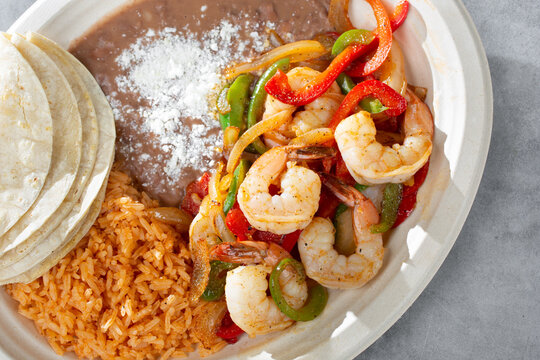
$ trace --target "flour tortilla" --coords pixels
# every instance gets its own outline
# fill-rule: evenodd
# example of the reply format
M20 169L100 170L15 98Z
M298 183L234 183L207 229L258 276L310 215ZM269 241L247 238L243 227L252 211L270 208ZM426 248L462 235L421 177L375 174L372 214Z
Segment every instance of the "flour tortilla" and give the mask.
M25 256L33 251L35 247L44 242L49 236L62 222L70 213L74 207L81 200L81 194L88 184L96 159L99 140L99 130L96 113L90 95L83 81L71 64L70 60L63 49L51 46L45 41L33 37L27 38L30 42L42 50L58 67L70 85L76 99L82 127L82 150L80 163L76 177L64 200L51 217L36 231L14 247L0 254L0 268L6 268L16 262L21 262Z
M51 164L53 137L53 128L52 119L46 95L38 78L28 63L17 50L4 36L0 36L0 179L0 236L6 233L30 207L39 195L43 186Z
M40 81L46 94L49 104L53 121L53 144L52 159L50 169L41 192L32 206L7 233L0 238L0 254L16 247L42 227L62 204L74 182L80 165L82 146L82 125L75 96L67 80L53 61L41 50L19 35L8 35L12 42L34 70Z
M114 158L115 134L115 126L112 110L98 84L88 70L76 59L64 50L60 46L38 34L31 33L27 35L27 39L33 43L38 43L48 47L53 47L58 51L62 51L80 76L89 91L98 116L99 130L99 145L97 155L97 159L88 184L85 188L81 197L70 213L53 232L43 241L38 243L22 260L0 269L0 282L5 282L9 279L19 276L41 264L47 269L55 265L46 261L52 252L62 248L73 239L95 201L107 180Z
M81 240L85 237L95 222L100 212L102 203L105 196L107 184L105 182L85 219L78 225L72 238L61 248L54 251L41 263L20 275L9 279L0 281L0 285L4 285L10 283L29 283L47 272L69 253L72 249L76 247Z

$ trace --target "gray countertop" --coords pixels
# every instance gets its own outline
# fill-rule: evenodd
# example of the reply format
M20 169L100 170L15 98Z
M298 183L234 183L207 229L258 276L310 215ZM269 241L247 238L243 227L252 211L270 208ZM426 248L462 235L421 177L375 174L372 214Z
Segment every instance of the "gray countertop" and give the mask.
M357 360L390 359L477 359L539 359L540 354L540 193L538 184L540 177L540 5L538 0L463 0L477 27L485 47L490 66L494 92L494 124L490 151L485 171L478 194L466 223L453 249L437 274L420 297L395 325L366 351L358 356ZM34 0L3 0L0 15L0 29L5 30L27 8L32 4Z

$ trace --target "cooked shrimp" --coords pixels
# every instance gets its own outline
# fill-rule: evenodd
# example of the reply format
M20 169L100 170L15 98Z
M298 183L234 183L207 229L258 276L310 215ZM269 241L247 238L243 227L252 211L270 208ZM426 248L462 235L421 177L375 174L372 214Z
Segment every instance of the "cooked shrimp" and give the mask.
M228 272L226 280L225 291L227 306L233 321L251 337L258 335L282 330L292 325L294 321L282 313L276 305L272 297L267 296L268 282L267 277L280 260L290 256L284 249L273 243L245 241L234 243L225 243L215 246L212 250L212 257L225 261L252 265L242 266ZM309 296L306 281L299 282L296 273L286 268L279 277L279 281L285 300L295 309L301 308Z
M315 172L307 168L299 166L292 162L288 162L289 154L293 149L289 147L276 147L268 151L256 160L249 170L239 189L237 200L240 207L250 224L259 230L272 232L276 234L287 234L306 227L311 221L318 208L321 188L320 178ZM272 196L269 192L269 186L279 180L282 193Z
M333 247L335 240L335 228L328 218L316 217L308 227L301 233L298 244L300 255L308 276L326 287L344 289L361 287L373 278L382 266L384 251L381 234L371 234L370 226L379 222L379 214L372 202L355 189L347 185L336 183L329 184L337 196L349 206L354 206L353 215L353 235L356 246L356 252L350 256L340 255Z
M271 96L268 96L265 105L264 119L274 116L283 116L290 117L291 121L278 129L283 136L290 138L301 135L309 131L317 128L326 127L330 121L334 113L338 108L344 97L341 92L339 86L334 82L330 88L321 96L312 102L304 106L303 110L296 112L297 107L283 103ZM319 72L307 67L297 67L287 73L290 85L295 90L303 87L317 76ZM273 145L272 139L265 139L270 147Z
M402 183L410 179L428 160L432 151L432 139L434 131L433 117L428 107L411 91L407 91L408 105L403 123L403 130L404 140L402 145L396 144L390 147L381 145L376 139L377 130L369 113L362 111L345 119L337 126L334 136L349 171L357 182L363 184Z

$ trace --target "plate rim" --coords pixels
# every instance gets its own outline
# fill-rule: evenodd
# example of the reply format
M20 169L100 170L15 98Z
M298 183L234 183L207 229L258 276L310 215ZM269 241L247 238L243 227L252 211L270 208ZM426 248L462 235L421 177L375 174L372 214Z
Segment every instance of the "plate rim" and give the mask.
M482 105L477 108L482 111L481 116L483 131L478 138L478 153L475 159L475 171L469 176L470 182L468 189L472 196L468 197L460 207L456 217L455 225L446 237L451 240L444 241L443 246L437 253L437 257L414 289L409 292L409 296L403 301L399 307L392 309L391 314L385 317L383 324L370 333L369 337L361 344L352 341L350 346L341 349L340 354L347 359L352 359L360 354L382 336L412 305L423 292L440 268L457 240L473 205L484 173L490 146L493 123L493 92L491 76L487 56L477 29L462 0L411 0L411 2L423 2L433 4L453 35L452 29L456 26L452 24L449 14L440 11L441 7L455 7L466 26L463 32L471 42L474 53L468 53L466 62L463 55L459 52L459 59L464 69L467 67L476 72L479 88L485 91ZM38 14L41 20L33 25L42 28L55 15L59 13L74 0L37 0L9 27L8 32L14 32L20 28L24 28L27 22ZM7 358L12 357L0 346L0 356ZM454 38L454 44L458 50L465 45ZM318 350L329 346L321 344L313 348ZM466 116L469 111L470 102L468 97ZM467 89L470 84L470 80L464 81ZM473 94L474 99L478 98L480 94ZM307 354L301 358L310 358L310 354ZM479 63L473 63L475 59Z

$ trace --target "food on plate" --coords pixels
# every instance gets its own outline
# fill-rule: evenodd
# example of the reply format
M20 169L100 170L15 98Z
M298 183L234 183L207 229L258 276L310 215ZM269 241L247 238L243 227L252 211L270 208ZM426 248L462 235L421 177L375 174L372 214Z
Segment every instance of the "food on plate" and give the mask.
M0 67L2 71L0 75L0 111L2 122L0 129L0 140L3 145L0 154L0 162L2 166L0 181L0 235L4 234L20 219L36 200L45 182L51 164L53 135L52 119L46 95L37 76L28 63L7 38L0 36Z
M191 304L189 300L191 261L187 243L175 227L154 218L149 210L157 208L158 204L132 186L128 175L112 170L104 202L98 206L99 216L82 242L43 276L27 284L20 283L7 286L7 290L20 304L19 309L25 316L35 321L38 331L45 336L57 353L61 354L72 350L81 358L146 358L153 356L163 358L183 356L194 350L195 345L203 341L208 351L216 351L227 344L213 333L206 334L204 328L200 334L193 328L196 322L202 330L207 314L214 314L213 303Z
M196 2L143 0L126 6L97 25L70 46L78 59L41 34L5 35L6 45L19 62L27 59L29 72L42 84L38 88L52 122L50 167L34 203L0 239L0 281L19 304L19 311L33 322L59 355L72 351L80 358L163 358L184 356L197 349L203 357L239 340L244 332L251 337L288 329L297 322L314 321L324 313L331 289L358 289L376 277L385 262L385 234L408 218L416 206L416 195L427 174L434 132L433 116L424 101L428 89L408 85L403 52L393 35L406 19L409 3L402 0L390 11L378 0L367 0L377 24L375 30L355 29L348 16L348 1L298 0L295 4L262 0L239 0L209 5ZM63 139L58 128L70 130L71 139Z
M32 206L2 238L0 246L3 254L25 243L30 248L32 239L38 240L38 236L31 236L41 231L42 233L44 224L52 223L51 230L57 223L49 220L56 212L64 204L70 190L74 193L79 190L74 184L81 162L83 132L81 120L75 95L70 85L55 62L48 57L46 53L23 37L15 34L10 36L11 41L30 65L37 75L47 96L53 122L53 149L50 168L43 187L38 197Z
M109 106L94 79L75 58L52 41L38 34L28 33L25 38L19 35L1 35L7 41L4 47L14 49L27 58L30 65L27 71L39 74L40 88L47 96L43 104L54 117L53 126L53 148L55 152L51 153L52 165L42 189L35 203L25 215L6 233L0 239L1 248L0 265L0 283L8 283L16 281L29 281L40 276L55 264L47 259L57 257L63 247L75 238L84 221L92 223L97 215L94 210L93 218L88 215L101 189L105 183L113 160L115 135L113 117ZM18 138L19 134L11 134L12 140ZM70 167L65 166L69 162Z

